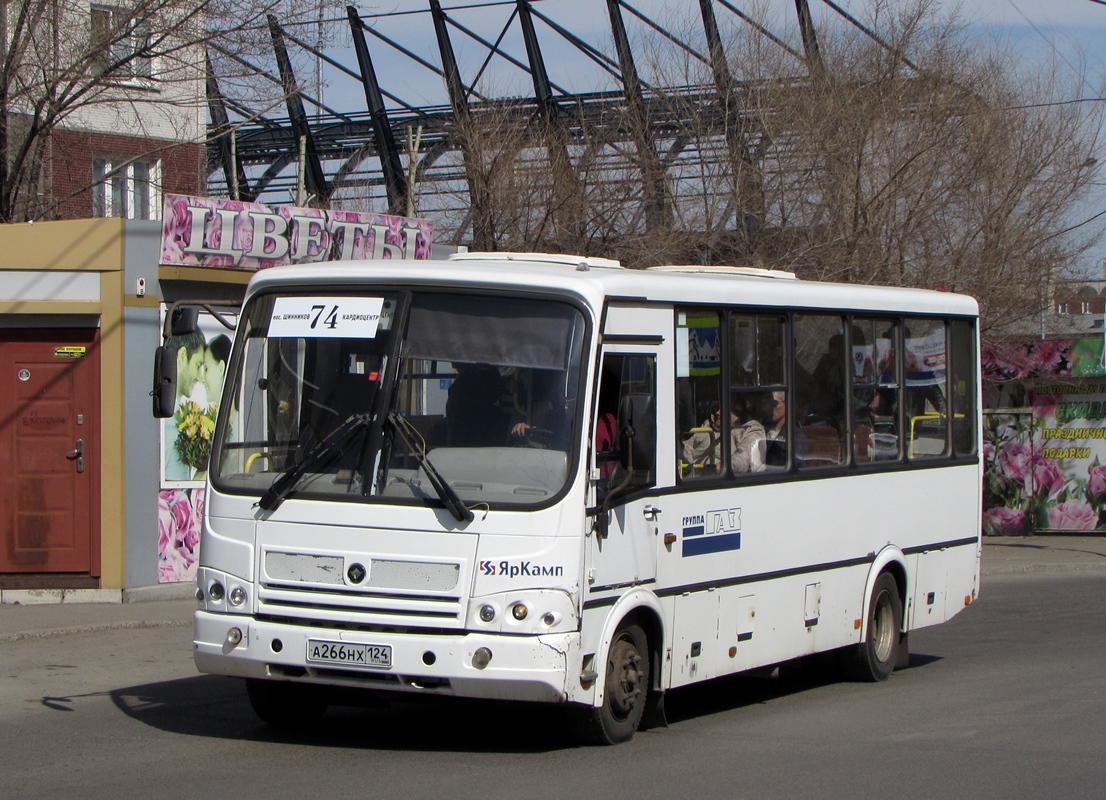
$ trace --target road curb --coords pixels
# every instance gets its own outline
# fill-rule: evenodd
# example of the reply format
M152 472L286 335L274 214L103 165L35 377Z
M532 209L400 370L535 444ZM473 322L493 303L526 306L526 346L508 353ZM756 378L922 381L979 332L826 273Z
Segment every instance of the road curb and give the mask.
M181 600L194 598L195 594L195 585L191 582L185 582L118 589L8 589L0 590L0 604L13 605L98 604L126 604L140 602Z
M108 622L31 631L26 631L10 634L0 634L0 643L7 643L28 640L37 640L83 633L93 633L117 630L127 630L184 627L192 625L192 619L184 620L138 621L128 621Z

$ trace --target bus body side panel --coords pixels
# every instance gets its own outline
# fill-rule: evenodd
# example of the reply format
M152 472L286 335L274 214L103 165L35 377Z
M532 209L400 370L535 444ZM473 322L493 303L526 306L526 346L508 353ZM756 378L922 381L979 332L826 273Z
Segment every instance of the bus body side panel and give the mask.
M906 568L907 628L944 622L963 607L963 599L976 591L978 570L978 531L964 527L971 518L958 509L974 506L976 464L909 471L888 472L678 492L656 498L654 505L661 510L661 540L668 533L674 542L660 546L656 594L672 603L670 686L775 663L806 654L838 648L861 640L870 588L881 570L893 561Z

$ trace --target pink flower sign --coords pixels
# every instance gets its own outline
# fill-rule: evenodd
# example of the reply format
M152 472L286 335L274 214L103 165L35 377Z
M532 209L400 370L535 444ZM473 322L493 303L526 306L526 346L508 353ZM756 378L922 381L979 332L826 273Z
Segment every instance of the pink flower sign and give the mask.
M423 219L357 212L266 205L221 199L165 195L160 263L168 265L212 267L256 270L284 264L340 260L383 259L429 259L432 251L432 222Z

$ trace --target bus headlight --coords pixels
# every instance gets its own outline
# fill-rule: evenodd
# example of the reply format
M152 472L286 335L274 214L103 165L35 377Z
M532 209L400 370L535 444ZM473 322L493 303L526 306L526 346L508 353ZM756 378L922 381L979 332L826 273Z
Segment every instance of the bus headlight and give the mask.
M249 591L249 582L230 574L202 566L197 572L197 582L199 589L197 593L200 609L208 612L244 614L250 612Z
M495 595L473 598L470 602L467 617L469 630L496 633L524 633L539 634L577 630L578 621L573 599L566 591L542 589L500 593Z

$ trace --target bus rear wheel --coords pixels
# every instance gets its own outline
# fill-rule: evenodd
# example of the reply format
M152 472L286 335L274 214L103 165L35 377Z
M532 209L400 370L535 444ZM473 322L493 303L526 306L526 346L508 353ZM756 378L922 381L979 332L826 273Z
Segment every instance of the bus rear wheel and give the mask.
M856 646L845 650L843 654L843 666L848 676L855 680L873 682L887 680L897 664L902 630L903 608L897 582L891 573L885 572L879 576L874 587L868 610L866 634L863 640Z
M584 743L608 745L626 741L632 738L640 724L646 707L650 677L648 641L644 631L639 625L630 624L618 629L609 647L606 662L603 704L599 707L575 708L569 710L570 725L576 737Z
M271 680L246 679L247 693L252 709L261 720L276 728L295 728L307 726L318 722L327 710L328 704L321 690L316 687Z

